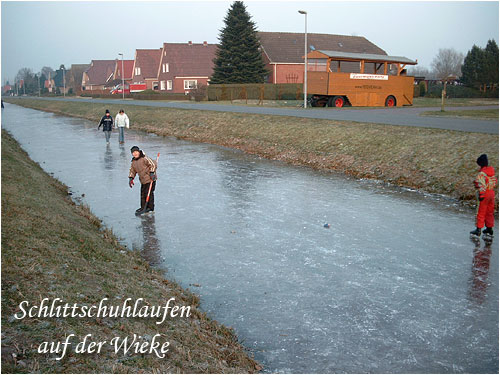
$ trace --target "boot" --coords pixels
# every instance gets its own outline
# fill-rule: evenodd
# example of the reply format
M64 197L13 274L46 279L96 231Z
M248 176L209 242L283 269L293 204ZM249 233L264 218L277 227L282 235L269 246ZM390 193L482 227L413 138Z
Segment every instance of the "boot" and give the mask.
M481 228L476 228L475 230L470 232L470 235L473 236L479 237L481 234Z
M489 227L487 227L482 233L485 235L493 237L493 229Z

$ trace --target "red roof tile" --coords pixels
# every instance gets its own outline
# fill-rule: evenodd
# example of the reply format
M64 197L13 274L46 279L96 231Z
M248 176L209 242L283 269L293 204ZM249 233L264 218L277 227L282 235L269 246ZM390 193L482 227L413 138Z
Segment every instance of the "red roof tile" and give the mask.
M123 60L123 67L125 72L124 79L127 80L132 79L132 75L134 63L134 60ZM116 71L116 75L115 79L121 79L122 75L121 74L122 64L122 60L118 59L117 62Z
M91 65L86 71L87 75L88 75L89 79L86 83L88 85L102 85L106 83L110 78L114 72L116 60L92 60Z
M164 43L163 48L164 52L163 63L169 63L169 71L178 77L191 77L195 76L200 77L210 77L213 72L213 61L215 57L215 53L217 48L217 44L199 43L201 44L185 43Z
M257 32L263 50L270 60L271 63L304 63L304 33L265 32ZM308 33L308 53L314 50L326 50L333 51L387 55L385 51L363 37L358 36L354 36Z
M157 49L153 50L149 49L137 49L136 51L135 68L139 67L141 70L140 76L144 78L157 78L158 74L160 61L161 57L161 49Z

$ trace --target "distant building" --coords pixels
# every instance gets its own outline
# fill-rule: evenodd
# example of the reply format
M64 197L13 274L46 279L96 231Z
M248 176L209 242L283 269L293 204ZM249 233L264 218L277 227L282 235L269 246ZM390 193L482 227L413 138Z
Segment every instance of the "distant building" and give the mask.
M122 84L122 78L126 84L131 82L133 76L132 71L133 73L134 60L123 60L123 61L117 58L114 71L113 76L112 84L115 85ZM122 66L123 64L124 74L122 74Z
M264 32L258 32L257 35L260 42L263 58L266 63L270 73L268 78L268 82L273 83L304 83L304 46L305 38L304 33ZM385 51L363 37L327 34L323 34L307 33L308 40L307 53L316 50L324 50L345 52L375 54L382 55L388 55ZM355 73L356 66L349 66L346 64L345 68Z
M2 94L4 94L11 95L9 94L13 93L13 87L9 84L7 83L6 85L2 86Z
M83 72L82 79L82 91L104 90L112 84L113 77L116 65L116 60L92 60L89 68Z
M59 89L59 92L63 93L68 93L69 89L68 83L68 79L67 74L68 74L68 70L64 68L64 66L61 67L61 68L55 71L55 74L53 80L56 89Z
M135 56L132 74L132 78L131 83L136 84L146 84L146 89L159 90L158 78L162 49L137 49Z
M213 72L214 61L217 44L208 44L206 41L201 44L195 44L191 42L185 43L164 43L161 52L161 58L158 77L159 86L159 91L163 92L180 93L188 94L191 90L203 85L207 85Z
M83 74L90 66L90 64L72 64L70 69L66 73L66 85L68 88L68 92L70 89L74 93L80 92L82 88L82 84Z

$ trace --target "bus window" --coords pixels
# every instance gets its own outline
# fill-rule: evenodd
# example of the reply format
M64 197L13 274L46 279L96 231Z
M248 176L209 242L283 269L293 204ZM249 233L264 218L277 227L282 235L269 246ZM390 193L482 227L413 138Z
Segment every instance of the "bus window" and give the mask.
M327 70L327 59L308 59L308 71L315 71L326 72Z

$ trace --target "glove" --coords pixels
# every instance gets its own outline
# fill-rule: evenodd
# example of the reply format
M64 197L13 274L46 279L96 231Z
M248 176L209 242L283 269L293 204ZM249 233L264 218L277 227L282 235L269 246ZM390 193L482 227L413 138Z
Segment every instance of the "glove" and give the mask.
M152 181L156 181L157 179L157 178L154 172L150 172L150 177Z
M129 187L132 188L134 184L134 182L133 178L129 177Z

